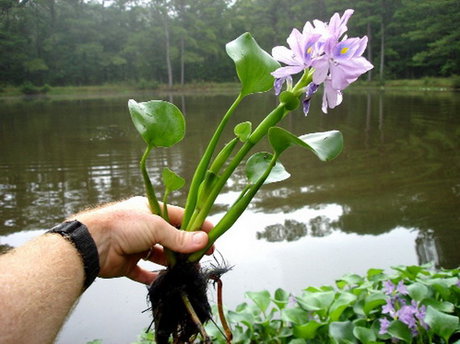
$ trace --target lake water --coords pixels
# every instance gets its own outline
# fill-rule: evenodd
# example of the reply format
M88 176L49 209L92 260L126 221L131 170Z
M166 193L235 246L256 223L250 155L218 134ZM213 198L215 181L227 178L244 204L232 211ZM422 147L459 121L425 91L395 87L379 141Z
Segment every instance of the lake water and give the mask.
M371 267L388 269L392 266L433 262L437 267L453 268L460 264L460 93L426 91L416 93L349 90L345 95L343 105L326 115L320 112L320 97L315 98L308 118L296 111L280 124L296 134L335 129L342 130L345 142L344 151L337 159L327 163L320 162L311 154L300 149L291 149L282 156L282 162L293 177L281 183L264 186L245 213L234 226L217 244L220 253L234 269L224 276L224 302L231 308L244 301L244 292L281 287L294 293L309 285L331 284L345 273L364 273ZM184 112L187 122L186 138L173 148L155 150L148 164L153 179L166 165L190 181L193 170L222 114L233 101L234 95L149 95L145 94L73 100L55 98L43 99L5 99L0 102L0 247L16 246L60 222L67 216L90 205L144 193L138 163L143 150L143 143L133 128L127 109L127 99L132 97L139 101L160 98L172 101ZM145 287L125 278L113 280L98 280L83 296L59 336L58 343L81 343L98 338L107 343L130 343L150 323L150 315L142 312L147 307ZM248 120L256 124L277 104L273 95L265 94L246 99L231 121L230 126ZM245 184L244 173L239 169L226 187L211 215L215 223ZM185 191L173 194L171 202L184 205ZM231 129L224 138L231 139ZM261 150L270 149L263 143Z

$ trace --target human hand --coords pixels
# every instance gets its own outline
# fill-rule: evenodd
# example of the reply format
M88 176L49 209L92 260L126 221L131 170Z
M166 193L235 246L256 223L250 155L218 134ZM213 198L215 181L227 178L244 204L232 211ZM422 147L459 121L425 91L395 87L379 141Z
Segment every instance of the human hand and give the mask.
M144 269L138 265L139 260L146 257L151 261L165 266L167 262L163 251L163 247L182 253L190 253L205 247L208 240L207 233L214 227L208 221L203 224L202 231L190 232L178 230L174 227L181 224L184 209L168 205L168 211L171 225L159 216L152 214L146 198L138 196L124 201L108 204L79 213L71 218L79 221L86 225L94 240L98 249L100 265L99 277L105 278L126 276L141 283L150 284L158 274Z

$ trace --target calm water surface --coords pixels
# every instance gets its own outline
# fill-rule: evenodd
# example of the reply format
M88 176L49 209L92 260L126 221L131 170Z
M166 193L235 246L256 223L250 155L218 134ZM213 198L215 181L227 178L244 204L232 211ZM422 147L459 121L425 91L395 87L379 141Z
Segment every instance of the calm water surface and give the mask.
M346 273L364 273L371 267L387 269L398 264L417 264L431 262L441 267L457 267L460 262L460 155L460 98L458 93L438 92L406 93L351 91L345 95L344 104L327 115L320 114L319 99L315 99L308 117L296 111L281 124L296 134L333 129L342 130L346 141L342 156L325 164L301 149L290 149L281 160L293 177L284 182L265 186L253 201L249 209L217 245L223 256L235 268L224 277L226 303L230 308L244 301L244 291L283 288L296 293L308 285L329 284ZM127 96L102 99L71 100L37 99L24 101L2 100L0 116L0 243L2 248L16 246L60 222L67 216L90 205L144 193L138 163L144 145L132 126L127 110ZM99 280L82 298L60 335L59 343L83 343L100 337L106 343L130 343L150 323L150 315L140 312L146 308L146 288L124 278L113 281ZM184 111L187 121L187 134L184 141L172 148L156 150L149 161L150 174L154 177L167 165L189 181L196 163L220 117L234 99L232 95L175 96L162 99L171 100ZM275 104L275 98L269 95L259 95L243 103L230 125L249 120L256 124ZM245 181L242 171L237 171L213 210L211 220L216 222L244 185ZM173 194L173 203L184 205L185 192ZM132 95L139 102L160 96Z

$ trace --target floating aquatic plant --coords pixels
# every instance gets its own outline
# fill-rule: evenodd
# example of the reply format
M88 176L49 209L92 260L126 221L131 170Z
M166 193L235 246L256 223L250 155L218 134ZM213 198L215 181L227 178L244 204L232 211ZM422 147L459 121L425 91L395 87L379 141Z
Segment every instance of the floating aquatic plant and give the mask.
M288 148L295 147L311 152L324 162L333 159L342 151L343 141L342 134L335 130L298 136L278 126L287 115L301 105L306 116L309 110L311 99L317 91L320 85L324 85L322 111L338 106L342 100L342 90L373 66L362 56L367 44L367 38L349 38L343 35L347 30L347 22L354 11L348 10L342 15L334 14L328 24L317 20L305 24L302 32L296 29L292 31L287 40L289 47L275 47L271 55L259 47L251 34L245 33L226 45L227 54L234 62L241 85L241 90L215 130L190 182L181 229L187 231L195 231L200 229L225 184L237 167L246 161L247 182L237 199L210 232L207 248L188 255L183 255L167 250L168 267L152 284L149 292L154 320L157 344L167 343L172 335L174 342L190 342L200 332L204 343L209 341L202 324L211 318L210 308L206 295L206 279L214 274L200 270L198 263L207 250L230 228L244 211L257 192L264 184L282 181L290 176L279 159ZM185 181L170 169L165 169L162 174L165 191L161 207L146 167L146 159L156 147L170 147L183 139L185 132L185 122L181 111L174 105L166 101L156 100L139 103L131 99L128 104L132 120L147 146L140 164L147 195L152 212L168 220L167 203L169 193L182 187ZM255 127L249 122L243 122L232 128L236 137L222 145L220 138L229 120L243 99L253 94L268 91L274 87L280 103ZM248 153L266 136L272 148L272 152L258 152L247 158ZM302 73L294 85L293 76L298 73ZM287 87L282 91L284 83Z

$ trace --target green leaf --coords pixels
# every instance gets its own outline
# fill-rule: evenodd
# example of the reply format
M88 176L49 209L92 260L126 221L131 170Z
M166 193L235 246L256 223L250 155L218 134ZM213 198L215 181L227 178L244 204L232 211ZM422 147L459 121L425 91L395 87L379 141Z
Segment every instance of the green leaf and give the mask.
M269 140L275 152L280 154L289 147L295 145L305 148L311 151L322 161L328 161L333 159L339 155L343 148L343 137L341 133L335 130L331 131L321 132L303 135L298 137L284 129L277 127L273 127L269 129Z
M430 306L428 306L424 320L430 327L431 331L443 338L447 344L450 337L455 331L459 329L459 317L451 315L441 312Z
M454 307L456 306L450 302L437 300L433 298L430 298L423 300L422 304L426 306L430 306L437 310L441 312L450 313L454 311Z
M415 282L407 287L410 297L416 301L420 302L426 298L430 296L430 291L428 287L421 283L417 282Z
M356 326L353 330L353 332L354 336L358 339L360 343L366 344L374 342L377 340L375 332L371 329L366 327Z
M237 73L242 85L241 95L245 96L253 93L269 91L273 86L274 82L274 78L270 73L280 67L280 64L269 54L259 47L259 46L250 33L244 33L236 39L226 44L226 49L227 53L234 62L236 66Z
M312 339L316 336L317 330L325 324L321 323L313 320L301 325L294 325L293 329L293 333L296 338L308 339Z
M304 344L306 343L305 340L298 338L296 338L291 340L287 343L290 344Z
M396 321L392 321L388 329L388 333L392 335L392 337L402 340L407 343L411 343L412 341L412 335L410 330L407 325L398 320L394 320Z
M334 291L328 291L324 292L305 292L299 297L296 299L301 307L309 311L327 311L329 307L332 303L334 301L335 293Z
M266 152L260 152L256 153L249 158L246 164L246 175L248 179L251 184L255 184L260 177L261 177L268 167L274 155ZM290 177L290 175L283 166L278 160L263 184L267 184L281 181L286 179Z
M307 312L306 311L299 308L287 308L282 311L281 316L282 320L288 322L290 322L297 325L304 324L307 322L309 317Z
M288 303L290 294L286 291L280 288L279 288L275 290L274 297L272 300L277 306L280 310L284 309L285 307Z
M356 274L346 274L348 275L344 275L341 279L336 281L336 285L341 289L348 285L348 286L361 285L364 281L364 279L360 276Z
M179 189L183 187L185 183L185 179L176 174L175 172L166 167L166 168L163 169L162 176L163 182L165 186L166 189L170 191L174 191Z
M384 271L385 270L381 269L372 268L367 271L367 279L374 282L376 281L380 281L386 279L386 274L385 276Z
M237 124L236 127L235 125L234 132L235 134L241 142L246 142L250 135L252 131L252 123L248 121Z
M387 298L385 294L381 293L373 293L368 296L365 299L363 307L363 310L367 316L372 310L373 310L378 307L385 304Z
M329 336L333 338L336 342L337 343L341 344L342 343L346 344L351 343L356 343L356 340L353 334L354 325L349 321L344 321L346 322L334 322L330 323L329 328Z
M270 298L270 294L268 291L264 290L265 291L251 292L246 292L246 296L250 298L257 306L262 312L266 311L271 301Z
M339 320L340 317L343 312L347 307L351 307L356 299L357 299L357 296L353 294L345 292L342 292L339 296L332 304L329 310L329 316L331 321L335 321Z
M130 98L128 105L132 120L136 128L149 147L170 147L183 139L185 132L185 120L180 110L174 105L165 101L155 100L139 103Z

